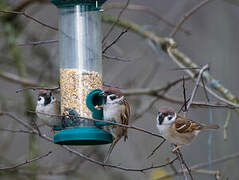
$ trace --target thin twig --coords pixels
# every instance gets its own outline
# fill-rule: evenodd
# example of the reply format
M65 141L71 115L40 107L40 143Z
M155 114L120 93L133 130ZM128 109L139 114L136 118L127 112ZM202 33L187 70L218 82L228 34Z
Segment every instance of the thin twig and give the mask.
M166 140L167 139L163 139L163 141L157 146L155 148L151 153L148 157L147 155L147 159L148 159L152 156L154 155L154 154L161 146Z
M18 93L25 90L34 90L32 91L39 90L48 90L55 91L59 89L60 89L59 85L58 87L51 88L41 87L31 87L23 88L16 90L16 93Z
M19 133L30 134L34 134L34 131L28 130L23 130L21 129L17 130L13 130L4 128L0 128L0 131L4 131L14 133Z
M184 67L182 68L170 68L169 70L177 71L176 70L178 71L179 70L188 70L186 69L194 70L198 69L198 70L202 68L200 67Z
M50 150L49 152L39 156L30 160L26 160L26 161L15 165L10 167L0 167L0 171L8 170L12 170L25 165L30 163L41 159L45 157L46 157L52 153Z
M65 149L66 149L72 153L79 156L84 158L89 161L95 164L96 164L100 165L104 167L108 167L117 169L126 171L139 172L143 172L153 169L157 168L161 168L169 165L170 164L174 163L178 158L177 157L169 162L165 164L161 165L155 165L154 167L154 165L144 168L137 168L139 169L134 168L130 168L114 165L110 164L106 164L103 162L97 161L86 156L80 153L79 152L72 149L67 146L63 146L65 145L61 146L62 147Z
M26 128L33 131L35 129L33 127L26 122L22 120L13 114L9 112L0 112L0 116L7 116L11 118Z
M192 180L193 180L193 177L191 173L191 170L186 163L180 150L179 148L178 151L180 158L182 162L186 168L191 179Z
M164 139L166 139L157 133L155 133L145 130L145 129L130 125L121 124L119 123L108 121L99 120L93 119L88 118L79 116L72 115L68 115L66 116L78 118L85 120L99 122L105 122L112 125L116 125L118 126L127 128L132 129L143 132L150 135L154 136ZM62 115L51 114L47 113L38 112L37 113L50 116L55 117L65 117ZM30 111L30 110L27 112L33 113L35 114L36 112L34 111Z
M159 20L163 22L170 27L176 27L176 25L175 25L168 20L161 16L158 12L158 11L155 10L149 7L147 7L143 5L134 4L130 4L125 8L128 10L132 10L144 12L149 14L155 17ZM124 5L122 3L112 2L113 3L108 3L104 5L103 4L103 9L106 10L113 8L124 8ZM180 28L180 31L184 32L186 35L190 35L192 33L188 30L183 28Z
M207 63L206 65L202 67L202 68L199 72L195 85L195 86L192 92L189 102L188 102L186 110L188 111L191 105L196 94L197 89L199 85L202 75L203 72L209 68L208 64Z
M235 107L231 105L219 103L220 102L211 103L203 102L199 102L193 101L191 105L193 107L207 107L218 108L222 108L235 109L239 107ZM156 96L163 100L173 103L179 104L183 104L184 107L184 100L175 98L175 97L163 95L160 94ZM187 103L189 100L188 98Z
M1 72L0 70L0 77L9 81L10 82L12 82L26 86L39 86L39 83L25 78L20 77L14 74L6 72Z
M231 119L231 114L232 114L231 110L228 110L225 123L224 124L224 141L226 141L228 136L227 131L229 123Z
M29 41L31 42L21 43L17 44L17 46L33 46L47 44L58 43L58 40L47 40L43 41L35 41L33 42Z
M39 135L41 136L41 132L39 126L38 126L35 118L33 118L32 121L33 124L35 129L37 130Z
M204 80L204 79L203 75L201 79L202 82L204 93L208 103L210 102L209 96L207 92L206 87Z
M184 104L184 112L188 111L187 110L187 102L188 104L186 93L185 80L183 75L183 90Z
M119 34L115 39L115 40L112 41L109 45L104 48L102 52L103 54L112 46L128 31L128 28L126 29Z
M118 169L127 171L142 172L156 168L164 167L172 163L177 160L177 157L169 162L165 164L159 165L153 165L148 167L142 168L129 168L116 165L108 164L106 164L103 162L98 161L87 156L75 150L74 150L69 147L65 145L62 145L61 147L74 154L86 160L95 164L100 165L104 167L108 167ZM53 143L53 142L52 138L49 137L44 134L39 134L38 131L33 128L28 124L26 123L27 125L25 125L27 129L31 129L33 131L29 131L30 134L38 135L40 137L48 141ZM161 137L161 136L147 131L143 129L131 126L129 126L129 128L130 128L144 132L148 134L155 135L153 136ZM15 117L14 120L21 124L25 124L25 122L23 120L19 120L19 118ZM116 123L107 122L107 123L116 125L126 127L125 125ZM91 120L89 119L87 118L87 120ZM94 121L98 121L100 120L96 120ZM1 112L0 115L2 115ZM51 114L50 116L52 116ZM54 116L56 116L55 114ZM27 132L26 130L25 132Z
M176 152L176 154L180 163L181 168L183 173L182 173L184 177L184 180L188 180L186 173L184 170L184 163L180 153L179 152L179 148ZM174 147L174 146L173 145L173 147ZM188 170L188 172L189 172L189 171Z
M102 41L103 41L103 44L104 42L108 37L113 30L115 26L118 22L125 9L126 9L129 4L130 0L127 0L127 1L124 7L122 8L117 17L117 20L113 23L108 31L104 37Z
M128 21L120 19L118 20L114 17L110 15L104 14L102 17L103 22L109 23L113 23L117 22L116 25L124 28L128 28L133 32L143 37L143 38L147 38L157 45L161 45L161 47L165 47L166 44L171 45L166 47L168 47L167 52L170 58L181 67L199 67L198 65L193 62L190 58L176 48L176 42L169 38L163 38L154 34L153 32L143 29L137 24L130 21ZM234 94L232 94L230 90L226 88L218 81L212 76L208 73L204 73L204 77L209 80L208 83L217 91L222 94L225 98L222 97L216 94L216 93L206 86L207 91L211 94L217 99L235 108L239 108L239 101ZM187 69L189 70L185 70L193 79L198 72L197 70L191 70ZM236 110L239 115L239 109L236 109Z
M122 89L122 88L111 83L105 82L103 82L103 86L106 87L112 87L120 89Z
M124 62L128 62L132 61L132 60L120 57L114 56L109 55L104 53L104 54L101 55L104 57L110 59Z
M218 95L212 90L209 87L205 86L205 88L207 91L208 92L217 99L235 108L239 108L239 104L235 104L237 103L237 100L235 96L227 89L209 74L210 73L205 72L203 75L203 76L210 81L207 82L211 84L210 85L222 94L226 99ZM186 56L181 52L174 48L169 47L167 50L168 54L172 60L176 63L181 67L189 66L193 67L197 67L197 65L193 62ZM196 75L194 74L199 72L195 70L195 71L187 69L188 70L184 70L192 77L193 77ZM236 111L239 113L239 110ZM201 86L201 83L200 84Z
M201 8L205 5L212 1L213 0L205 0L201 2L194 7L186 13L183 16L177 24L176 26L172 31L169 36L171 38L173 38L178 31L186 20L199 10Z
M1 13L14 14L21 15L27 18L32 20L37 23L42 25L43 26L48 28L52 30L58 31L58 28L48 25L40 21L24 12L10 11L4 10L0 10Z
M160 86L155 88L142 88L134 89L122 90L122 93L126 96L131 96L142 95L146 95L157 96L158 93L161 92L165 93L166 92L171 88L176 85L182 81L183 81L183 78L179 78L180 79L177 79L171 82L167 83L168 84L164 86ZM190 80L191 78L189 77L184 78L186 80Z
M184 97L183 103L181 107L178 112L179 114L182 110L184 112L186 111L182 109L184 108L185 109L187 108L185 107L189 101L190 99L191 98L185 99ZM165 96L164 95L164 97L165 97ZM162 97L162 99L163 99L163 98Z
M235 153L229 155L226 155L214 160L212 160L211 164L216 164L224 162L231 160L235 160L235 159L239 158L239 152ZM193 172L194 170L207 167L210 164L207 162L202 163L196 164L190 167L190 168ZM170 173L164 176L157 179L157 180L161 180L173 177L178 175L182 175L183 171L179 171L176 173Z

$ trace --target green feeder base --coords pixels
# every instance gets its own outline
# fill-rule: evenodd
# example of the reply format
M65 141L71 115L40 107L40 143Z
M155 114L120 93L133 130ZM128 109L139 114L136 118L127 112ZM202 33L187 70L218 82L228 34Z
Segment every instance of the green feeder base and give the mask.
M55 144L68 145L94 145L107 144L112 142L112 135L109 133L101 129L91 127L93 128L73 128L65 129L54 135L54 142Z
M54 131L58 131L62 130L62 126L54 126L53 129Z

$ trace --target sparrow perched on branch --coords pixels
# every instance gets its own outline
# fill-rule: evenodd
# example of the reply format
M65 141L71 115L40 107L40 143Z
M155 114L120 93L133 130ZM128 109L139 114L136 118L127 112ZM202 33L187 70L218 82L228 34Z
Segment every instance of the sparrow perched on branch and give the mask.
M60 104L54 96L51 90L40 90L38 95L38 99L36 109L36 113L39 119L46 125L52 128L55 126L60 126L61 124L61 117L59 117L60 113Z
M188 144L197 136L200 131L208 129L217 129L220 127L217 125L208 125L200 124L189 119L188 119L181 115L176 113L171 107L169 107L163 106L165 107L160 107L157 117L157 127L159 131L160 134L168 141L177 146L173 149L173 153L174 152L179 148L186 144Z
M104 121L109 121L118 123L126 125L128 125L130 113L130 107L126 99L120 90L115 88L109 88L99 94L105 97L105 99L103 107L103 117ZM120 139L124 136L124 141L126 141L127 137L127 129L128 128L115 125L109 125L107 128L110 132L114 138L112 144L111 144L104 161L105 162L107 161L114 147Z

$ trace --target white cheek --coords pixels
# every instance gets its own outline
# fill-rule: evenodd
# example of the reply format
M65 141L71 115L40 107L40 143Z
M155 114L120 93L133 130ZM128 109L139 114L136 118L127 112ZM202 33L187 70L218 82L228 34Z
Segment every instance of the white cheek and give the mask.
M167 117L164 118L165 123L169 123L172 119L168 120L170 119Z
M40 101L39 99L37 102L38 105L44 105L44 99L42 97Z
M51 101L51 103L54 103L56 100L56 98L52 96Z
M169 124L173 123L176 119L176 115L169 120L169 118L167 117L164 118L164 124Z
M111 103L112 101L110 98L110 96L107 96L107 103Z

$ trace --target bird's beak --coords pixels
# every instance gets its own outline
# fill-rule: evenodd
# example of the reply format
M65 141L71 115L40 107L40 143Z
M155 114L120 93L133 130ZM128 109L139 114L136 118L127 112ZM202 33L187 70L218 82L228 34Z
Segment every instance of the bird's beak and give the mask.
M100 94L99 92L99 96L107 97L105 96L107 96L105 92L101 92Z

